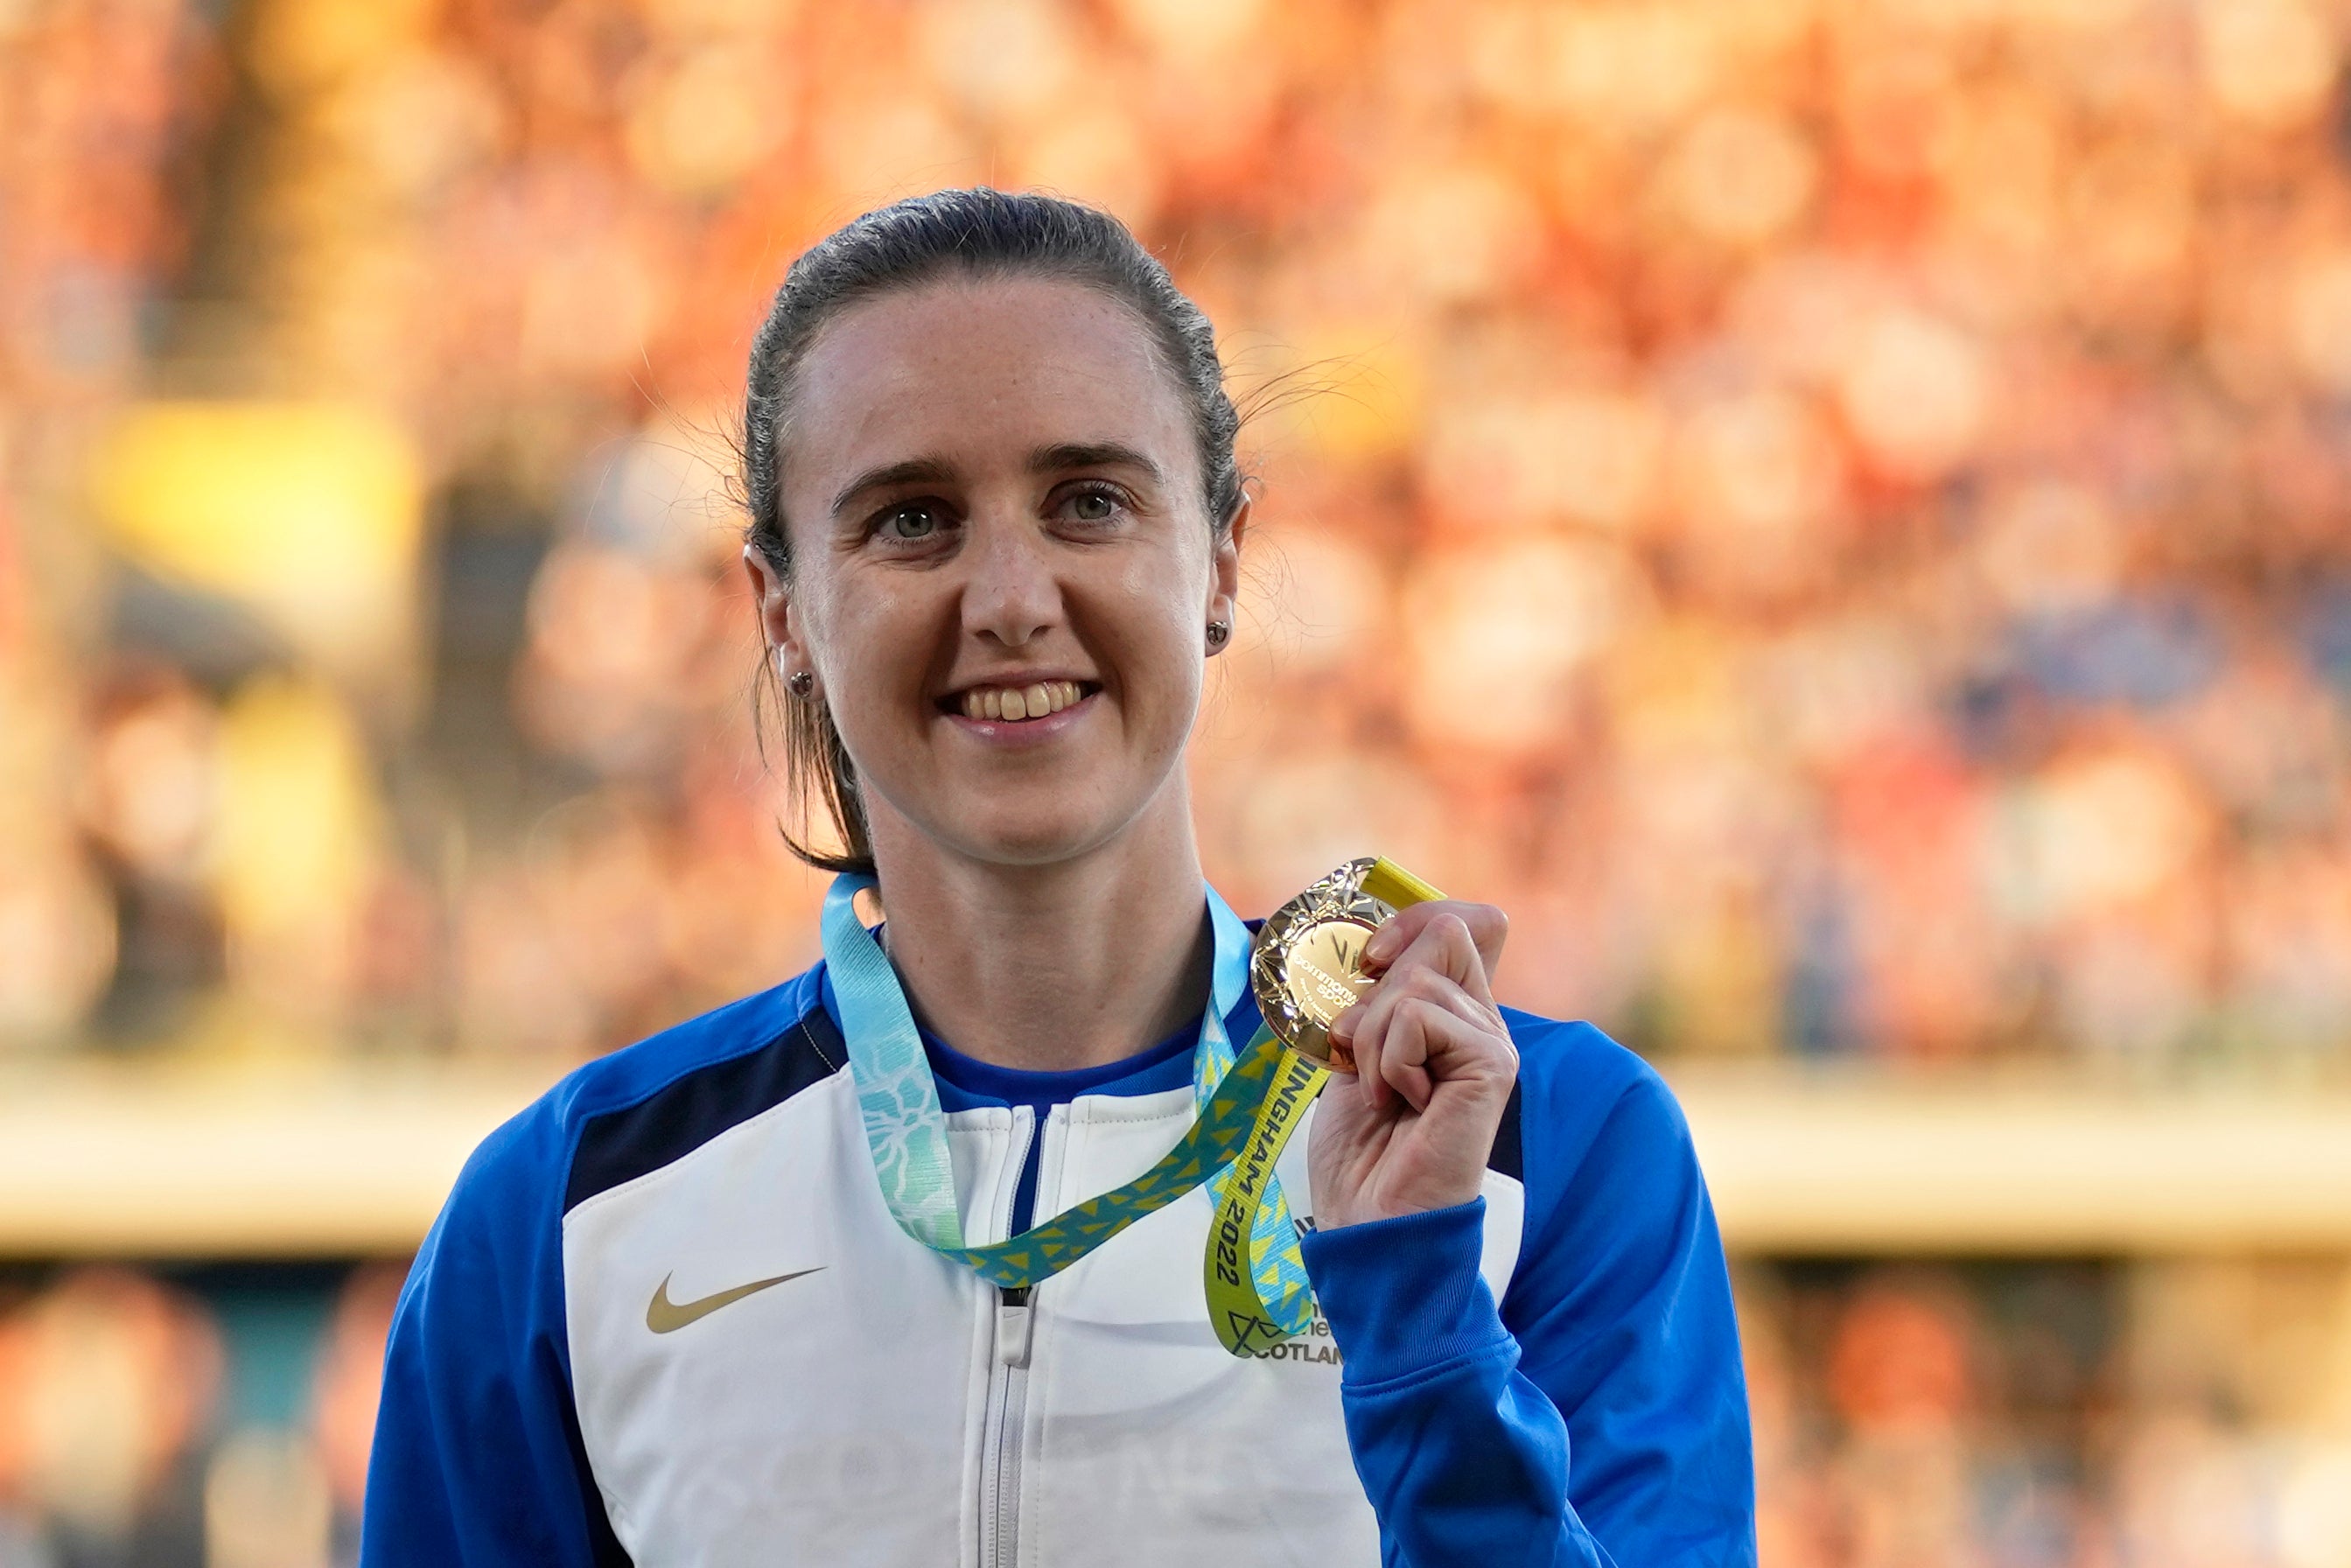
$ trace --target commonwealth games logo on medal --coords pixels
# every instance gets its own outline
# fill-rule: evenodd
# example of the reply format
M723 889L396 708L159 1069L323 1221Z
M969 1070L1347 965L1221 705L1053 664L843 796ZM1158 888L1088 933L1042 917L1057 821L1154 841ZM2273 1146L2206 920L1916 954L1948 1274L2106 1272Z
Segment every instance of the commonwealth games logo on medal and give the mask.
M1345 1073L1355 1071L1352 1054L1331 1040L1328 1025L1367 990L1371 981L1360 967L1364 947L1372 932L1401 906L1440 895L1388 862L1370 857L1350 861L1307 888L1265 921L1253 947L1251 983L1268 1027L1292 1051Z

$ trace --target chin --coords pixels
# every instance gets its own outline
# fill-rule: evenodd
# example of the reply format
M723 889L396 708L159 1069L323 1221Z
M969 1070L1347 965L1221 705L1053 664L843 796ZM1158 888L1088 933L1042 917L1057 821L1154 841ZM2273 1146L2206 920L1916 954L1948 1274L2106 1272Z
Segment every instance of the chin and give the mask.
M935 849L969 862L1009 867L1044 867L1085 858L1170 810L1189 814L1182 770L1172 767L1157 779L1125 769L1056 769L1051 777L936 779L924 794L897 808L877 789L869 794L869 810L877 836L910 845L925 841Z
M1085 854L1113 835L1105 831L1091 831L1091 825L1065 822L981 827L956 835L967 855L983 862L1003 865L1040 866L1068 862Z
M951 825L942 836L958 846L967 856L983 862L1008 865L1040 866L1077 859L1115 837L1132 817L1086 807L1061 795L1050 800L1005 804L1004 810L974 813Z

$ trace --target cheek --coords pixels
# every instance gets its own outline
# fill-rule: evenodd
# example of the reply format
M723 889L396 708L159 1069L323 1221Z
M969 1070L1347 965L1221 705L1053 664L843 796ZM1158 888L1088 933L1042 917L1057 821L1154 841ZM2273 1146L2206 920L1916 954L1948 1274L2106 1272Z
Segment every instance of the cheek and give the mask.
M927 610L920 595L910 592L835 591L828 596L810 620L810 634L822 652L822 668L836 716L845 737L873 727L859 718L896 709L907 694L922 690L934 640L925 632Z
M1196 707L1202 679L1202 625L1188 595L1170 595L1170 578L1187 581L1192 573L1164 560L1123 573L1116 589L1113 620L1121 645L1117 653L1137 716L1162 719L1179 731L1188 730L1193 710Z

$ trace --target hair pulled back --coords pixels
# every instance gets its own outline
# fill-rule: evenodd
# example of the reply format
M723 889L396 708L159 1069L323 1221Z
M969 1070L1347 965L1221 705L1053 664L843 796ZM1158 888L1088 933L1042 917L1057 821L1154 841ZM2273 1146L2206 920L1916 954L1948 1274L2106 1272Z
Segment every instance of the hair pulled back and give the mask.
M1134 309L1188 407L1198 455L1207 513L1217 534L1229 526L1243 498L1235 445L1241 420L1228 394L1209 321L1124 225L1107 213L1060 197L976 187L911 197L862 215L806 250L791 266L750 349L742 452L748 515L747 540L789 584L792 556L780 503L781 455L799 367L822 327L851 306L878 295L954 277L1038 276L1061 278L1098 289ZM872 873L868 825L853 768L831 714L821 703L784 697L782 731L789 783L822 800L843 847L833 855L785 835L795 854L820 869Z

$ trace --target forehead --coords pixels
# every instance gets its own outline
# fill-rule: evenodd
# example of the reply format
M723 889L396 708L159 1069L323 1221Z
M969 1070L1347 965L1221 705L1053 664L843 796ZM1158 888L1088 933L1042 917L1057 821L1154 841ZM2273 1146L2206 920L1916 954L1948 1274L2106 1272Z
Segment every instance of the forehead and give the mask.
M1153 455L1173 476L1196 473L1186 408L1144 322L1131 308L1097 289L1061 278L953 278L884 293L849 308L821 329L801 362L790 407L783 482L787 491L820 490L837 476L915 457L940 457L963 469L1020 465L1039 447L1068 443L1123 442Z

